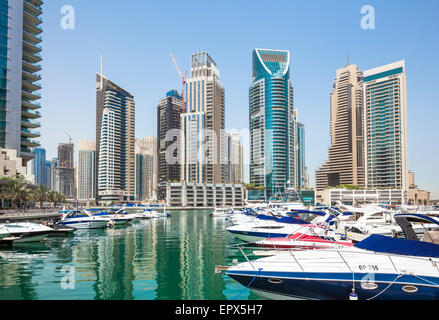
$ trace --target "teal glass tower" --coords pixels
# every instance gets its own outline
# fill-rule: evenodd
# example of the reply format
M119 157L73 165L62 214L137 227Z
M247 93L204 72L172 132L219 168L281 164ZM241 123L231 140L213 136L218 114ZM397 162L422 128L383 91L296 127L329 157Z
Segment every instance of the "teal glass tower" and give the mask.
M254 49L253 54L253 68L252 81L249 91L249 116L250 138L250 182L256 186L264 186L266 199L284 194L287 187L297 187L297 125L293 99L293 89L290 79L290 51L280 50Z

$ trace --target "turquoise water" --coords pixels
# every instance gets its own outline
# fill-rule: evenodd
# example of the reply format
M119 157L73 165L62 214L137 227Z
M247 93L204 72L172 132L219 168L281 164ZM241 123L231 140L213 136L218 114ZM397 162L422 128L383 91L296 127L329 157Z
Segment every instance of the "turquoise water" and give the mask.
M17 245L12 248L0 248L0 299L28 300L33 299L56 300L60 299L103 300L115 299L120 300L153 300L157 299L188 300L197 299L216 300L235 299L239 294L239 299L255 300L260 298L224 274L215 274L215 265L230 265L233 259L243 260L238 250L226 247L237 242L225 229L227 222L224 218L213 218L209 216L210 211L173 211L171 217L137 221L125 227L99 230L77 230L72 237L50 237L39 243Z

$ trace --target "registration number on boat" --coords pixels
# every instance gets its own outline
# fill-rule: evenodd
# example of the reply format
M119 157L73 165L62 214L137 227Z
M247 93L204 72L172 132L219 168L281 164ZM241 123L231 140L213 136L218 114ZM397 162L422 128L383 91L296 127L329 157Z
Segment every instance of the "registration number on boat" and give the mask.
M377 265L359 265L359 270L362 271L366 270L373 271L378 271L379 269Z

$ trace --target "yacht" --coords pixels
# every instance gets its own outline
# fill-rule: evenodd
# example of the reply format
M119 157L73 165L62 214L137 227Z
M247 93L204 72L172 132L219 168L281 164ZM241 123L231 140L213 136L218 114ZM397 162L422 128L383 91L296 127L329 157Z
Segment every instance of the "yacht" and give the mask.
M412 227L412 223L428 224L432 223L439 224L439 220L421 214L397 214L394 218L404 231L405 238L394 238L377 234L372 235L351 247L342 247L335 249L316 250L284 251L274 255L251 261L247 257L247 262L237 264L227 268L226 274L263 297L281 299L286 299L385 300L418 300L439 299L439 240L438 231L430 231L426 230L421 240L416 234Z
M46 237L53 232L52 228L40 224L25 222L15 223L0 224L0 239L4 244L5 242L12 243L16 243L35 242L40 241Z
M124 225L134 220L134 217L130 214L118 213L110 214L109 212L101 211L100 212L93 214L91 214L95 217L99 217L103 219L106 219L109 226L115 226Z
M72 211L61 211L62 215L61 220L57 222L59 225L68 226L75 229L94 229L105 228L108 224L109 220L101 217L95 216L85 210L83 212L75 210Z

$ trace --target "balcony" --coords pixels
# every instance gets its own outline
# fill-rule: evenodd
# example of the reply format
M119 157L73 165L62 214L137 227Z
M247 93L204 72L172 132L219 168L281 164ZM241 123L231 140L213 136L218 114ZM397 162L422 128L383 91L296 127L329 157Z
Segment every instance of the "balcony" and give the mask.
M24 39L23 40L23 50L26 50L32 53L38 53L42 51L42 47L40 45L29 42Z
M35 16L38 16L42 14L42 11L40 7L42 3L42 1L24 1L24 9L31 14Z
M28 10L29 6L30 5L26 6L28 7L24 6L23 15L23 23L26 24L30 24L36 26L40 25L42 22L43 21L31 12L34 10Z
M22 62L23 70L24 70L29 73L35 73L41 70L41 65L37 64L33 64L28 62L24 60Z
M23 79L28 81L33 82L41 80L41 75L37 73L32 73L24 70L23 69L22 74Z
M29 130L31 129L25 128L21 128L21 136L27 138L36 138L41 136L40 132L34 131Z
M29 64L34 64L40 62L42 59L41 55L37 53L33 52L30 52L26 50L23 50L23 62L25 62Z
M34 140L30 140L30 139L25 138L21 140L21 145L25 147L32 148L40 147L41 145L38 141Z
M26 108L24 109L29 109L33 110L40 109L42 104L34 102L25 100L22 100L22 107Z
M30 110L23 109L21 113L22 117L22 118L33 119L41 118L41 115L39 111L35 111L35 113L30 112Z
M26 89L32 92L35 91L40 90L41 88L41 87L38 83L34 83L23 79L22 81L23 89ZM32 94L34 94L33 92Z
M21 122L21 126L27 128L36 128L41 127L41 123L37 121L31 120L27 118L22 118Z
M39 36L37 36L25 31L23 31L23 40L29 43L34 45L38 44L42 42L42 38Z
M26 100L31 101L37 100L41 98L41 95L38 93L33 93L26 90L22 90L22 98Z

